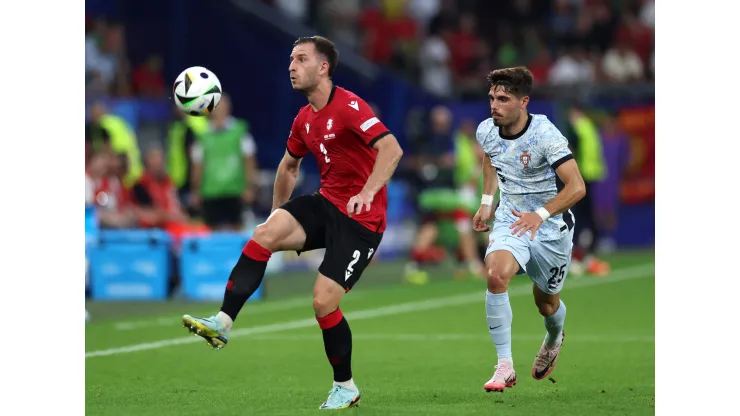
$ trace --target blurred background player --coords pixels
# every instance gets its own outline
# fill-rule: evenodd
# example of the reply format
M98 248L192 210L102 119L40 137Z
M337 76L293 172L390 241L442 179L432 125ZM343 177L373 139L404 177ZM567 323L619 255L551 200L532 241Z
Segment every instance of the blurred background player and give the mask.
M167 172L177 189L179 198L185 209L192 215L196 212L195 207L190 203L191 199L193 168L194 163L192 158L193 148L199 139L200 135L206 132L208 128L208 118L192 116L181 111L176 107L172 107L175 119L168 127L167 138Z
M191 204L201 208L205 225L214 230L226 230L239 231L243 226L243 212L245 204L249 206L254 202L259 178L256 160L256 145L246 121L232 116L231 101L227 94L223 94L219 105L214 109L207 127L197 135L198 139L191 145L192 174L190 200Z
M575 234L574 241L576 246L573 253L573 261L570 269L575 277L586 273L597 276L605 276L610 273L610 264L596 257L596 248L599 238L595 217L594 195L592 193L594 185L604 180L607 175L602 144L598 128L593 120L587 116L580 105L573 103L568 111L568 116L572 151L581 171L587 190L585 197L578 202L573 208L574 214L578 220L575 226Z
M177 195L177 190L165 169L164 155L161 149L155 147L147 150L144 159L144 172L132 189L132 201L136 209L139 226L145 228L156 228L167 229L190 221L188 217L182 208Z
M284 72L293 40L302 34L325 34L341 43L342 61L336 70L335 81L378 106L377 115L397 137L407 160L415 151L407 126L417 110L425 116L434 106L443 105L451 111L455 126L488 118L486 74L492 69L525 65L534 73L534 87L528 111L546 115L564 134L567 130L569 102L579 99L585 113L598 125L607 170L606 179L593 185L594 214L601 238L596 246L598 258L611 263L613 277L654 260L654 103L654 0L449 1L427 0L275 0L216 2L181 1L175 9L170 2L92 0L85 2L85 123L89 122L93 103L105 103L106 113L121 117L129 127L142 151L158 144L171 158L167 139L172 113L171 84L183 68L203 64L218 75L231 99L234 116L248 121L257 146L260 176L269 180L256 201L255 212L263 223L271 211L273 178L285 151L285 131L305 102L304 96L285 92L291 85ZM127 246L108 245L106 257L91 255L86 307L96 319L87 327L86 352L147 342L163 316L171 315L185 301L191 304L223 297L224 262L220 238L248 238L254 227L245 230L193 237L199 248L171 262L133 269L129 265L152 259L146 243L138 255ZM653 395L651 372L639 371L653 365L653 326L648 321L619 322L629 311L649 317L653 311L651 271L641 280L598 279L579 289L579 323L594 329L600 336L617 338L626 333L645 337L644 342L630 343L629 358L612 373L636 391L619 399L627 414L644 412L639 403L650 403ZM472 304L369 320L350 324L365 338L394 335L379 341L363 340L353 364L364 376L415 372L419 362L387 360L387 353L406 349L410 338L430 338L414 345L414 356L421 361L455 354L458 366L425 366L442 378L452 373L475 378L477 354L458 354L464 341L447 340L434 323L480 311L481 305ZM277 408L311 399L315 394L315 371L332 371L315 350L320 331L308 328L264 337L259 371L241 371L237 383L217 383L222 397L235 397L247 390L261 397L281 397L285 383L266 384L261 370L272 368L273 376L290 378L292 399L241 403L226 399L209 403L209 413L231 413L239 405L248 413L277 413ZM373 263L362 276L363 286L374 286L372 299L355 299L353 311L438 297L445 282L400 291L408 255L420 223L414 184L396 173L388 186L387 230ZM200 376L208 372L218 379L215 365L240 367L230 360L199 360L170 373L166 363L182 355L179 347L117 355L112 367L95 365L88 379L88 404L108 413L123 412L115 398L125 394L152 396L145 403L164 402L158 377L147 377L127 388L107 378L135 378L145 362L151 372L168 376L173 382L213 384ZM317 250L299 255L289 251L271 257L261 291L249 299L257 321L241 323L241 327L307 318L306 308L284 310L263 322L262 302L272 303L310 290L324 253ZM607 109L614 112L630 146L628 163L615 177L608 135L598 113ZM455 271L451 258L458 232L444 220L436 244L448 249L448 260L436 267L425 267L431 280L450 279ZM603 349L580 341L562 358L578 355L580 364L569 371L570 380L589 376L587 361L601 362ZM189 269L182 278L198 285L181 299L172 290L163 301L157 288L174 267ZM301 166L294 193L299 196L319 188L319 167L310 156ZM382 399L390 407L408 402L406 379L386 377ZM74 144L74 135L40 115L43 135ZM125 152L113 157L113 174L131 192ZM146 321L147 330L110 330L113 321ZM456 320L454 334L477 333L482 322ZM124 237L161 232L137 227L101 231ZM254 341L234 343L230 354L251 357ZM202 413L203 401L187 401L178 406L180 413ZM192 31L193 21L218 21L202 37ZM551 411L566 414L577 412L560 402L550 402ZM525 313L530 301L511 299L515 314ZM612 234L616 253L603 253L610 248L607 218L615 218ZM589 386L569 383L568 389L575 394L588 394ZM529 348L526 338L512 340L514 350ZM626 305L621 294L638 290ZM449 389L426 378L431 389ZM290 354L293 364L286 369L283 353ZM172 251L180 250L174 239L165 245ZM456 282L462 292L475 282ZM595 413L581 400L581 413ZM149 58L156 55L163 58L161 67ZM106 270L130 270L116 277ZM611 196L601 200L602 184ZM194 259L206 267L188 268ZM128 413L136 413L137 403L132 402ZM183 195L182 208L189 207L187 195ZM488 240L486 233L475 234L487 244ZM107 208L96 204L93 211L101 212ZM53 196L49 215L55 215Z
M513 316L507 288L515 275L528 274L533 283L534 301L544 319L546 335L532 367L532 377L540 381L554 369L563 342L566 308L559 295L568 272L573 244L574 220L569 208L584 196L585 186L566 139L544 115L530 114L527 108L533 81L531 72L523 66L492 71L488 78L490 88L488 93L492 117L481 122L476 133L477 139L490 161L484 161L484 192L479 210L474 217L473 228L480 232L491 231L485 259L488 274L485 304L489 332L498 354L498 363L490 380L484 384L484 390L503 392L505 388L515 386L517 382L511 345ZM498 186L500 190L500 203L494 213L492 207L493 195ZM486 223L493 218L493 228Z
M123 181L124 186L129 187L133 185L142 173L142 167L139 147L136 134L127 121L120 116L109 113L105 105L101 102L95 102L90 109L89 121L86 126L86 150L88 154L95 152L107 152L115 154L126 154L128 161L128 169Z
M597 248L599 252L607 254L616 250L616 243L614 237L614 233L618 226L620 198L620 185L630 161L630 141L628 135L620 125L618 115L614 110L605 112L600 133L605 165L607 173L605 179L592 184L591 189L594 210L595 224L597 231L595 238L598 236Z
M452 116L448 108L436 105L429 113L430 126L416 141L415 155L409 162L416 175L417 189L421 189L418 195L418 202L422 217L422 222L410 253L410 260L405 269L405 280L415 284L425 284L428 280L428 272L419 267L429 264L437 264L446 258L446 246L453 249L455 256L464 267L458 273L479 276L483 269L483 265L477 251L475 236L471 231L469 210L471 197L475 199L476 192L472 180L476 167L473 148L464 133L459 137L452 130Z
M297 39L290 56L289 74L293 89L306 95L309 104L301 108L293 122L285 153L275 180L272 213L265 223L258 225L228 279L221 312L206 319L183 315L183 322L189 330L204 338L216 349L225 346L234 321L245 303L262 282L268 261L274 252L283 251L304 252L322 248L326 250L314 288L314 312L323 336L326 355L334 371L334 382L328 397L319 408L334 409L353 407L359 403L360 393L353 379L351 366L352 334L339 306L343 297L360 278L377 250L385 230L387 202L386 182L390 179L403 153L396 139L374 114L366 102L351 92L333 84L332 75L338 63L338 53L333 42L320 36ZM289 199L294 189L301 161L310 151L316 159L321 173L321 188L318 192Z

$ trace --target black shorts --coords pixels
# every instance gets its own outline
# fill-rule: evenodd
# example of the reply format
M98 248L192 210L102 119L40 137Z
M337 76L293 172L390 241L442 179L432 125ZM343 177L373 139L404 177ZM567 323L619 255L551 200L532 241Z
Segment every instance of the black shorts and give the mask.
M237 225L242 224L242 214L243 206L241 196L226 197L207 199L203 199L202 204L202 213L205 224L210 227L214 227L228 225Z
M298 253L322 248L326 248L325 256L319 268L319 272L335 281L348 291L354 286L372 259L381 241L383 234L374 232L344 214L327 199L318 193L296 197L292 199L280 207L290 213L301 225L306 235L306 240L303 248Z

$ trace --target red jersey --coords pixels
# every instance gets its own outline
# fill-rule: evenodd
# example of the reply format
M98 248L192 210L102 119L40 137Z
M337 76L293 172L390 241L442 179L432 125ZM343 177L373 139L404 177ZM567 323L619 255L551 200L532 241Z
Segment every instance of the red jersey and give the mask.
M350 91L334 86L330 95L327 105L318 111L314 111L309 105L303 106L294 120L287 143L287 150L294 158L302 158L310 151L315 156L320 170L321 186L319 192L338 208L343 213L347 215L346 206L350 199L361 191L373 170L377 153L373 146L378 140L391 133L386 126L380 122L366 102ZM375 196L369 212L364 208L361 214L353 214L353 218L373 232L384 232L386 224L387 193L384 185Z

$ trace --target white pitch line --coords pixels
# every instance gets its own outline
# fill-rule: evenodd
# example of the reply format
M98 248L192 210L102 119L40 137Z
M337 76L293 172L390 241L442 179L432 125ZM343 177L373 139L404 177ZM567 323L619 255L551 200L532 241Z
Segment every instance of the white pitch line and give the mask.
M301 308L305 308L308 310L312 310L311 304L313 297L301 297L270 301L259 303L248 303L246 306L249 315L257 315ZM179 323L182 315L170 315L168 316L162 316L158 318L116 322L114 328L120 331L128 331L154 327L169 326ZM352 300L363 298L367 295L367 292L361 292L352 295Z
M302 297L273 301L269 301L261 304L259 303L253 305L248 303L246 306L250 315L257 315L265 313L289 310L301 307L311 308L312 297ZM124 321L115 323L114 328L122 331L135 330L143 328L161 326L167 326L180 323L181 315L171 316L163 316L158 318L132 321Z
M430 299L423 301L418 301L363 310L346 314L347 319L351 321L393 315L406 312L417 312L467 304L475 302L483 302L484 298L482 290L474 293ZM565 291L580 288L616 283L621 281L654 276L654 262L642 265L614 270L608 277L598 278L578 279L566 284ZM195 336L189 336L153 342L137 344L129 346L95 351L85 352L85 358L125 354L134 352L157 349L177 345L203 342L202 338ZM315 318L303 319L261 326L232 330L229 340L239 336L279 332L293 329L304 328L317 325ZM531 288L528 284L509 288L509 296L523 296L531 294Z
M353 334L353 340L385 341L412 341L427 342L450 341L478 341L490 339L489 335L484 332L480 334L461 333L417 334L367 333ZM654 336L638 336L630 335L626 336L604 335L572 334L568 334L567 340L571 342L586 343L655 343ZM321 336L317 334L264 334L250 337L250 340L256 340L301 341L312 341L321 342ZM541 342L544 338L544 332L539 334L512 334L512 341L536 341Z

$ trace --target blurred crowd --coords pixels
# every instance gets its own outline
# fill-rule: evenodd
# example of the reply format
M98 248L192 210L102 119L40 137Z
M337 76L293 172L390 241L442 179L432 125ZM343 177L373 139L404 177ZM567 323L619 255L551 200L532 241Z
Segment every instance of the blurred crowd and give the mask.
M532 70L537 87L650 82L654 76L654 0L264 0L291 18L304 23L375 62L398 72L436 95L447 97L480 97L486 89L485 76L490 69L525 64ZM85 70L89 111L86 126L86 205L97 207L101 228L162 228L174 233L242 229L260 199L261 174L256 161L257 147L247 121L233 115L227 94L210 117L189 117L173 108L173 118L160 145L141 149L137 131L103 104L110 97L166 97L169 91L160 54L154 52L142 62L130 62L126 52L125 28L117 22L91 16L86 19ZM450 252L460 263L460 274L480 274L480 256L488 241L470 233L469 221L478 206L481 184L480 149L475 142L476 120L455 120L449 110L443 106L409 116L410 147L396 178L407 184L420 213L418 233L409 256L408 279L415 282L425 281L424 265L441 262ZM611 234L617 226L619 181L629 162L630 142L613 113L605 113L595 118L578 106L571 106L563 130L571 145L594 198L579 204L576 215L581 224L575 256L591 274L607 274L609 267L595 258L596 251L613 249Z
M485 85L485 74L493 68L526 65L532 70L537 85L567 86L579 84L639 82L653 80L655 68L654 47L655 0L338 0L262 0L277 8L287 16L317 28L319 32L339 41L376 63L389 66L399 73L420 83L427 90L443 97L480 96L481 87Z
M163 75L163 58L157 53L152 54L143 62L137 63L133 68L127 54L124 26L117 22L101 17L86 16L85 29L85 64L86 96L87 100L103 99L112 96L125 98L134 96L158 98L165 97L169 90L169 86Z
M173 108L174 119L169 126L165 149L157 145L141 150L137 134L122 117L109 112L101 101L92 105L89 121L86 126L86 205L96 207L101 228L158 228L167 230L175 235L210 230L242 231L245 216L256 199L259 174L256 159L257 146L249 131L247 121L232 116L229 95L223 95L220 103L209 117L191 117Z

